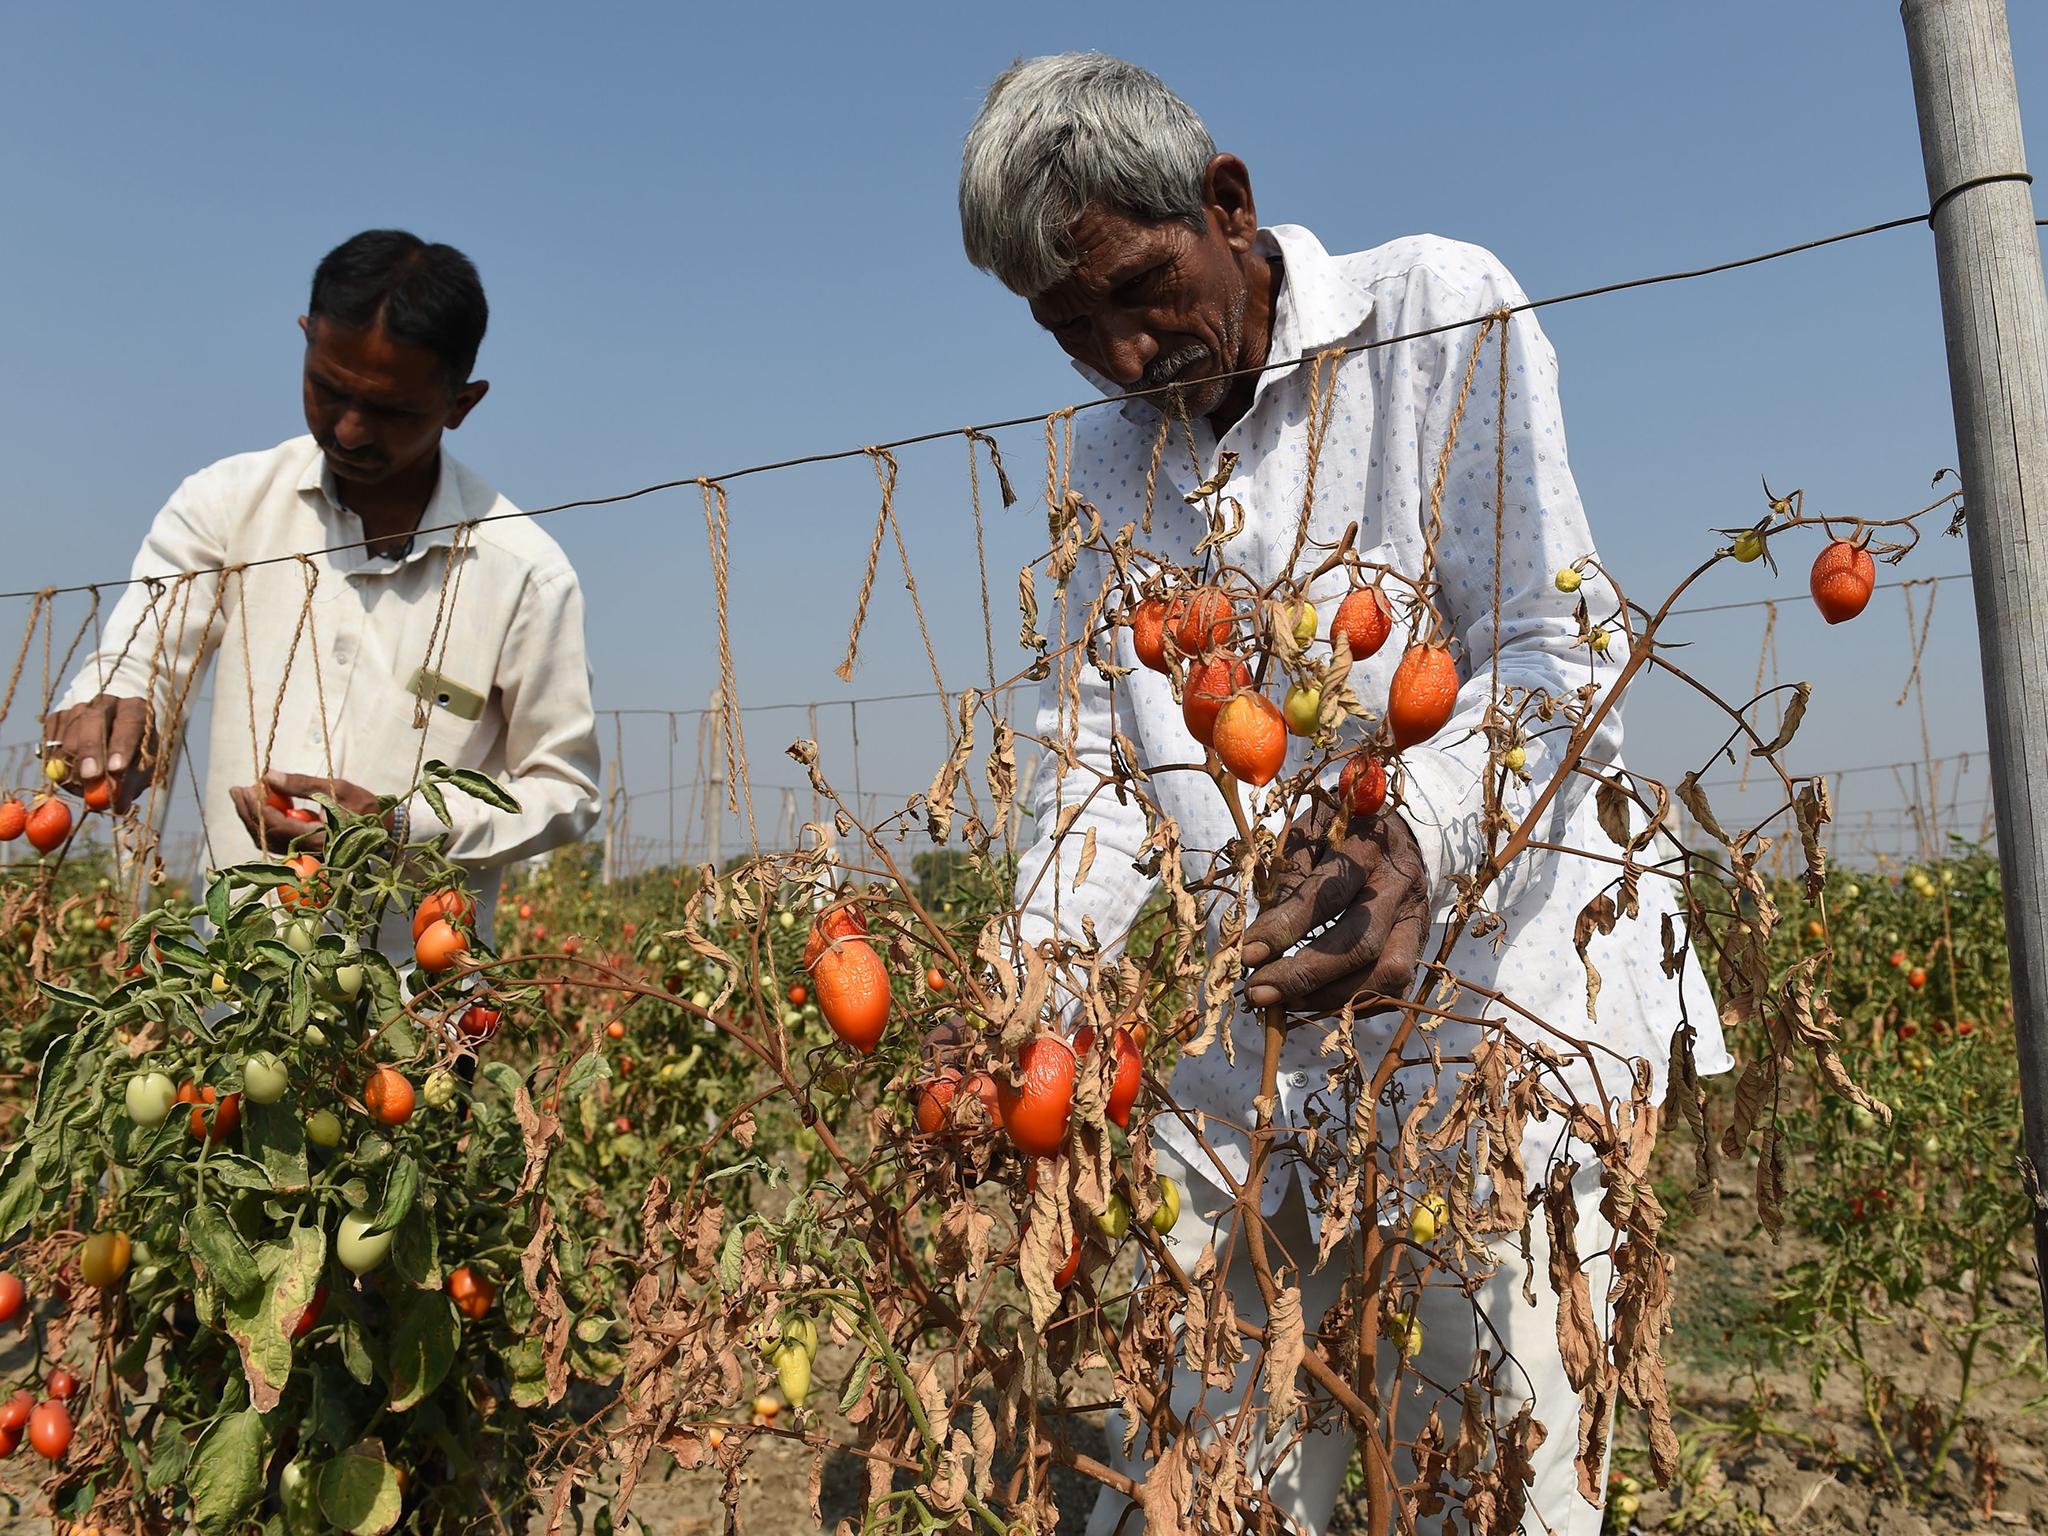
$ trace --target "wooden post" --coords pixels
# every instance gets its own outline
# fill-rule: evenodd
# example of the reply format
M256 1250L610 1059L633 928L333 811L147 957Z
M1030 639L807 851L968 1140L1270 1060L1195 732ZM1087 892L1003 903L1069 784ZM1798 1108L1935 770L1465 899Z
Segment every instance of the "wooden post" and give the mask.
M1978 617L2025 1124L2023 1176L2035 1198L2036 1276L2048 1312L2048 1229L2037 1175L2048 1167L2048 772L2048 527L2048 303L2024 159L2016 81L2003 0L1904 0L1902 8L1927 179Z

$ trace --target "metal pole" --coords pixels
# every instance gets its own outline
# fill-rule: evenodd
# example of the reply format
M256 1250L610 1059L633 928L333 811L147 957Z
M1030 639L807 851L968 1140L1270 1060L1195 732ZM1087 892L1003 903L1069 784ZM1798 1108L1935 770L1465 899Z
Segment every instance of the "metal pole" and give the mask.
M1926 171L1978 617L2025 1125L2021 1175L2035 1198L2036 1276L2048 1314L2048 1210L2042 1205L2037 1170L2048 1169L2048 784L2040 770L2048 757L2048 538L2033 538L2035 512L2048 521L2048 301L2025 166L2016 80L2003 0L1905 0L1902 10Z

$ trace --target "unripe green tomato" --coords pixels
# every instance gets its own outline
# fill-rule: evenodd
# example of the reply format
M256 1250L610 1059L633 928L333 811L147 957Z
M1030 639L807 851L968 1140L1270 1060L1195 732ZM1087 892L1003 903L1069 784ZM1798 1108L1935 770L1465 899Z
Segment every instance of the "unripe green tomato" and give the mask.
M1568 566L1559 570L1554 577L1554 582L1558 591L1568 594L1576 592L1580 587L1583 579L1578 569Z
M708 991L700 989L692 994L691 1001L694 1006L700 1009L708 1008L712 1000L712 996Z
M275 1104L284 1097L289 1087L289 1079L284 1065L276 1055L268 1051L255 1053L245 1061L243 1069L244 1096L251 1102L260 1105Z
M785 1314L783 1325L783 1340L785 1344L793 1343L799 1345L810 1355L814 1357L818 1348L819 1337L815 1321L806 1314Z
M1314 735L1319 719L1321 699L1320 688L1298 684L1290 687L1283 700L1282 711L1287 729L1296 736L1309 737Z
M785 1027L794 1028L802 1024L804 1016L801 1010L793 1007L785 1007L782 1011L782 1021Z
M337 1258L351 1273L361 1276L378 1268L388 1256L393 1240L392 1232L375 1232L371 1230L372 1216L359 1210L345 1214L337 1227L335 1251Z
M1864 1106L1858 1105L1853 1107L1851 1115L1852 1123L1857 1131L1867 1133L1874 1130L1877 1125L1877 1119L1874 1113Z
M1442 1195L1433 1193L1419 1201L1411 1213L1409 1228L1410 1240L1419 1244L1429 1244L1438 1235L1449 1213L1447 1203Z
M811 1356L799 1343L785 1343L774 1350L773 1359L780 1388L792 1409L800 1409L808 1393L811 1375Z
M153 1128L165 1123L176 1101L176 1090L171 1078L160 1072L144 1072L129 1079L124 1094L126 1111L131 1120L144 1128Z
M1129 1207L1122 1195L1113 1193L1110 1197L1105 1210L1094 1218L1099 1231L1111 1242L1119 1242L1128 1230L1131 1215Z
M310 1044L316 1047L324 1046L327 1042L327 1037L322 1029L316 1024L308 1023L303 1030L303 1038Z
M1844 889L1842 893L1842 901L1854 901L1860 894L1860 886L1854 882L1850 882Z
M1519 745L1510 748L1503 754L1502 763L1510 771L1518 773L1522 772L1526 765L1527 758L1526 749Z
M1624 1492L1611 1500L1611 1507L1622 1520L1629 1520L1640 1510L1641 1500L1639 1494Z
M1731 547L1731 552L1737 561L1743 563L1753 563L1764 553L1764 538L1756 529L1747 530L1736 536Z
M1170 1234L1177 1222L1181 1208L1181 1198L1178 1186L1171 1178L1162 1177L1159 1184L1158 1197L1159 1203L1150 1218L1150 1225L1155 1232L1163 1235Z
M794 926L794 914L788 911L783 911L778 914L778 922L780 927L787 930Z
M1942 1150L1942 1144L1938 1136L1930 1133L1921 1140L1920 1149L1922 1156L1929 1158L1934 1158L1939 1156Z
M438 1069L429 1073L423 1088L424 1102L431 1108L443 1108L453 1101L457 1093L457 1081L453 1073Z
M1589 642L1591 649L1595 655L1604 655L1608 652L1611 642L1610 632L1602 628L1593 630Z
M359 959L353 960L345 957L335 968L333 975L333 987L335 992L345 999L352 999L360 993L365 979L364 967Z
M342 1123L332 1111L320 1109L307 1118L307 1136L315 1145L325 1148L332 1148L339 1145L342 1137Z
M79 1269L81 1278L95 1289L106 1290L117 1284L128 1271L132 1253L132 1245L127 1232L119 1230L109 1230L96 1233L84 1240L79 1249Z
M282 937L287 946L300 956L308 956L314 953L320 933L320 927L316 921L307 917L294 917L284 924Z

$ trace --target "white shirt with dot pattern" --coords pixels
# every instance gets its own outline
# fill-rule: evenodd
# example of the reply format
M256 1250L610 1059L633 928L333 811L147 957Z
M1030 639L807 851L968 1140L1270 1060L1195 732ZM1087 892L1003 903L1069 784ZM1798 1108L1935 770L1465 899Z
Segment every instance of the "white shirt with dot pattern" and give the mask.
M1307 476L1310 361L1319 351L1424 331L1525 301L1499 260L1475 246L1423 234L1333 258L1305 228L1278 225L1257 238L1283 265L1268 358L1301 360L1261 375L1250 410L1217 441L1204 420L1193 422L1194 455L1176 427L1154 491L1153 532L1138 543L1185 568L1206 529L1205 513L1183 501L1227 449L1240 457L1227 491L1242 503L1245 522L1221 553L1262 585L1279 577L1294 545ZM1603 984L1589 1019L1587 975L1572 946L1577 914L1620 874L1614 862L1527 851L1493 885L1489 903L1504 918L1504 936L1460 938L1450 968L1594 1049L1597 1066L1575 1065L1564 1076L1581 1100L1627 1096L1631 1061L1646 1058L1661 1102L1673 1031L1689 1022L1702 1074L1730 1067L1710 992L1690 955L1678 979L1664 975L1661 918L1678 908L1672 881L1650 874L1640 882L1641 915L1590 945ZM1139 802L1097 793L1061 839L1053 836L1062 806L1086 797L1108 765L1112 727L1134 744L1145 769L1200 761L1166 677L1137 666L1127 628L1118 630L1117 662L1136 669L1113 685L1083 663L1078 718L1061 719L1057 669L1041 693L1038 734L1048 741L1071 729L1085 771L1059 778L1049 756L1033 789L1038 837L1018 871L1024 940L1082 939L1084 916L1105 944L1121 940L1157 883L1134 867L1149 826ZM1555 573L1595 550L1567 459L1554 353L1531 313L1509 322L1505 517L1501 531L1499 683L1559 696L1615 677L1627 651L1619 635L1599 658L1582 641L1573 610L1582 595L1596 618L1615 611L1613 588L1590 572L1576 597L1558 592ZM1423 949L1434 956L1457 874L1477 867L1486 742L1476 731L1491 698L1499 329L1486 337L1446 478L1436 572L1462 684L1452 721L1429 742L1403 753L1400 810L1420 842L1438 921ZM1352 520L1360 557L1416 577L1423 569L1429 488L1479 326L1473 324L1351 355L1338 367L1301 574L1307 574ZM1075 415L1071 483L1101 514L1108 534L1140 521L1159 412L1137 401ZM1264 1033L1240 1000L1230 1043L1179 1061L1171 1086L1235 1180L1244 1174ZM1206 875L1235 829L1220 794L1201 772L1157 772L1149 789L1180 830L1189 876ZM1330 1087L1329 1022L1293 1030L1282 1061L1275 1124L1294 1127L1350 1113ZM1620 851L1599 827L1589 779L1579 775L1548 811L1539 839L1615 858ZM1568 730L1557 720L1526 743L1529 784L1512 786L1504 809L1518 821L1552 773ZM1385 647L1353 668L1352 688L1377 717L1406 637L1399 625ZM1068 640L1109 572L1106 559L1085 551L1070 583ZM1451 1006L1501 1020L1526 1041L1557 1039L1467 991ZM1156 1122L1163 1140L1197 1169L1206 1163L1190 1130L1168 1112ZM1586 756L1590 766L1620 763L1621 718L1610 712ZM1322 641L1349 578L1340 570L1313 587ZM1356 1025L1357 1044L1370 1071L1393 1027L1385 1016ZM1464 1054L1475 1036L1451 1023L1437 1031L1444 1056ZM1084 838L1093 829L1097 857L1077 890L1074 878ZM1563 1138L1555 1122L1531 1127L1532 1153ZM1397 1078L1409 1104L1429 1079L1427 1066ZM1291 738L1286 774L1300 768L1309 744ZM1108 394L1123 391L1085 366L1080 371ZM1264 1193L1270 1211L1285 1189L1277 1175ZM1216 945L1221 903L1214 905L1207 941ZM1663 839L1645 861L1675 852Z

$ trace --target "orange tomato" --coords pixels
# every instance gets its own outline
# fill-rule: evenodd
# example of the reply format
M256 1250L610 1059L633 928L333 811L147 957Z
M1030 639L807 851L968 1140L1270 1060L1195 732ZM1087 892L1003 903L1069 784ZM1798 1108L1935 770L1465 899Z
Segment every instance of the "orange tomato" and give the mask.
M920 1131L926 1135L935 1135L951 1124L953 1104L959 1089L960 1073L949 1067L940 1070L935 1077L920 1085L916 1101L915 1118Z
M371 1072L363 1091L364 1101L369 1114L383 1125L396 1126L410 1118L415 1104L415 1090L403 1073L388 1065L380 1065Z
M1386 802L1387 782L1384 766L1379 759L1359 750L1350 757L1340 775L1338 788L1340 799L1347 805L1352 817L1375 815Z
M623 1022L619 1020L612 1020L606 1026L606 1033L609 1038L616 1041L622 1039L626 1032Z
M473 1321L479 1321L488 1313L497 1293L497 1288L467 1265L461 1265L449 1273L444 1287L459 1312Z
M1397 751L1426 740L1441 730L1453 714L1459 687L1456 665L1447 647L1419 644L1409 647L1398 664L1390 684L1387 719Z
M1828 624L1833 625L1852 619L1862 612L1869 601L1875 585L1874 561L1868 550L1850 542L1838 540L1827 545L1815 560L1810 573L1810 591L1815 604Z
M1131 623L1134 652L1141 665L1163 674L1169 670L1164 651L1164 636L1167 620L1167 608L1163 599L1147 598L1133 612Z
M1391 609L1383 593L1375 586L1352 591L1340 603L1331 624L1332 645L1341 634L1347 640L1351 657L1354 662L1370 657L1378 651L1388 637L1392 622Z
M925 980L927 988L931 993L943 995L950 990L950 984L943 972L935 967L927 969Z
M411 933L416 942L426 928L436 920L446 919L452 927L466 926L472 917L474 906L473 898L459 889L447 888L432 893L423 899L412 920Z
M815 918L807 941L804 959L805 969L814 969L818 956L829 949L833 941L866 936L868 929L864 918L857 907L848 902L823 909Z
M415 941L415 957L419 967L433 975L448 971L467 950L467 940L446 919L437 917L422 928Z
M201 1087L189 1083L178 1089L177 1100L192 1105L188 1118L188 1134L194 1138L203 1138L217 1144L235 1132L240 1122L241 1093L230 1093L223 1098L211 1084Z
M69 835L72 827L72 814L65 802L53 796L46 796L38 800L26 819L25 828L28 842L41 853L49 853L62 844Z
M81 789L81 799L89 810L104 811L112 807L114 796L113 783L108 776L102 775L86 783Z
M1242 659L1229 653L1220 653L1190 668L1183 694L1183 718L1189 733L1206 748L1211 744L1218 714L1234 693L1251 686L1251 671Z
M1196 588L1184 601L1176 601L1172 613L1176 645L1184 655L1192 657L1201 655L1229 643L1235 627L1230 599L1221 589L1213 587Z
M1212 745L1225 769L1238 779L1257 787L1272 781L1284 763L1287 747L1287 729L1280 709L1268 698L1256 692L1240 692L1228 700L1217 713L1212 732Z
M1018 1082L997 1081L1001 1122L1019 1149L1030 1156L1051 1156L1065 1144L1078 1065L1072 1047L1053 1036L1041 1036L1027 1043L1018 1054Z
M0 804L0 841L12 841L20 837L26 829L29 812L18 797L10 797Z
M887 1027L891 1001L889 974L880 957L864 938L842 938L837 950L825 949L810 968L818 993L818 1005L828 1024L842 1041L864 1054L872 1052Z
M805 986L799 982L790 986L787 993L788 1001L791 1006L801 1008L808 1001L808 992Z
M285 863L298 877L297 882L277 887L280 904L288 908L304 905L317 908L325 904L331 893L326 881L316 878L321 868L320 860L311 853L302 853L287 859Z
M1119 1026L1113 1033L1112 1044L1115 1060L1114 1076L1106 1107L1108 1118L1119 1127L1126 1127L1141 1087L1142 1065L1140 1050L1130 1031ZM1073 1047L1080 1056L1087 1056L1094 1048L1095 1032L1092 1026L1083 1026L1074 1036Z

